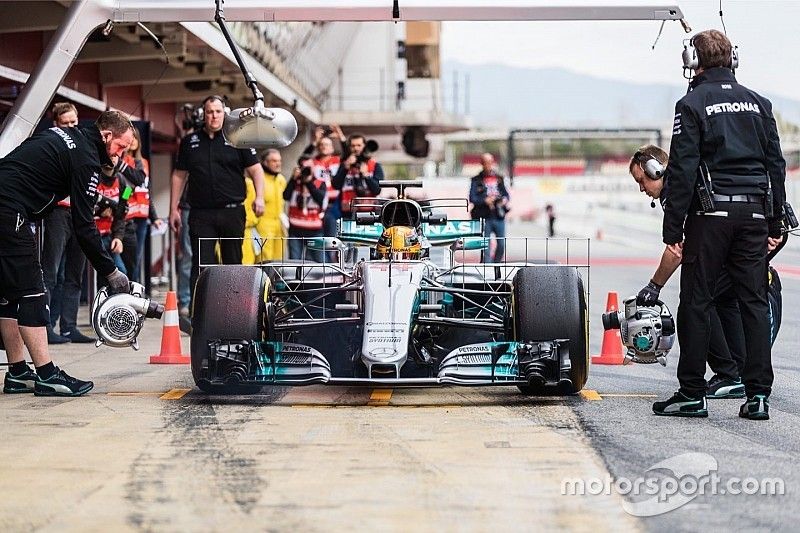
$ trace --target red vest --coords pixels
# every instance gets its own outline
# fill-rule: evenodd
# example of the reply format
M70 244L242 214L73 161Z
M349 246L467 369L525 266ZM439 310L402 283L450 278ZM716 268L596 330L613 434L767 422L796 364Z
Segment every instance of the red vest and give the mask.
M288 205L288 215L290 226L301 229L316 230L321 230L323 226L324 211L327 206L327 197L321 206L316 203L307 190L302 184L295 184ZM317 188L321 187L325 181L319 179L315 179L314 184Z
M150 195L149 186L149 164L146 159L142 159L145 175L145 179L142 185L135 187L133 193L129 199L128 204L129 209L125 219L149 218ZM130 167L135 168L135 161L130 154L126 154L124 160Z
M319 158L314 160L312 170L314 177L325 182L327 189L327 197L330 202L334 201L339 195L339 191L332 186L331 179L338 171L340 163L340 157L338 156L332 155L325 161Z
M97 187L97 194L102 195L115 201L119 201L120 192L119 187L119 179L116 177L111 185L106 185L101 181ZM95 222L97 226L98 230L101 235L106 235L110 233L113 220L113 216L109 217L95 217Z
M350 213L351 211L350 203L357 195L354 186L354 179L359 176L359 171L355 168L350 168L345 178L343 186L341 190L341 208L343 213ZM366 162L367 168L367 173L363 175L366 178L372 178L377 162L373 159L371 159ZM368 191L367 192L367 197L374 197L375 195ZM370 210L365 207L360 210Z

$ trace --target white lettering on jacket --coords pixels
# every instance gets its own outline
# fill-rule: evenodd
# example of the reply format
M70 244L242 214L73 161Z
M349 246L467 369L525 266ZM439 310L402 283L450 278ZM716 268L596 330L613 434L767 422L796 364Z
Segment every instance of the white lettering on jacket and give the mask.
M53 127L49 129L55 133L62 138L69 149L75 149L76 145L73 139L65 131L58 127Z
M750 112L761 113L758 104L747 102L725 102L706 106L706 112L708 116L719 113L727 113Z

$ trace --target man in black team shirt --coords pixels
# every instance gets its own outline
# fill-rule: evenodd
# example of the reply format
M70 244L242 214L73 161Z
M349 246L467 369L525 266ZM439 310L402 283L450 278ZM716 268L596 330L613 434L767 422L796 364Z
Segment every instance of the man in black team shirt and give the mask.
M175 169L172 173L170 223L174 232L179 232L182 225L179 203L185 186L187 201L191 208L188 220L193 259L190 279L192 300L201 265L205 266L217 263L215 244L219 243L220 260L224 264L242 264L242 240L245 228L245 214L244 201L246 197L245 172L252 178L256 194L252 208L257 217L264 213L264 174L255 151L251 149L237 149L224 138L222 131L225 113L223 99L213 94L203 101L204 115L204 126L200 130L185 136L181 142Z
M112 166L111 156L121 157L133 139L132 124L126 116L116 110L102 113L94 125L86 128L53 127L28 139L0 161L0 332L8 355L9 369L5 376L3 389L5 393L30 392L45 396L80 396L92 389L94 383L73 378L52 363L48 351L46 327L49 320L43 276L30 223L47 215L61 199L70 196L72 225L80 246L99 275L106 277L112 292L123 292L129 290L128 278L116 268L111 258L103 248L93 218L97 187L102 167ZM24 356L26 346L36 368L35 372L27 366Z

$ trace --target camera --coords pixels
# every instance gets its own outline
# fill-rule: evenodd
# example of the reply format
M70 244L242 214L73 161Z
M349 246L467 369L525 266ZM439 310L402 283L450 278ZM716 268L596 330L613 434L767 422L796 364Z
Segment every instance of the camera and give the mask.
M94 209L94 216L100 217L102 212L110 208L115 213L119 206L119 202L103 195L98 193Z
M103 211L110 208L114 214L113 216L122 217L128 212L128 202L134 190L130 186L126 186L121 193L119 201L108 197L98 192L94 209L94 216L100 217Z
M182 119L181 126L183 130L192 130L197 131L204 126L204 111L202 106L196 106L186 102L182 107Z
M368 161L372 158L372 153L377 151L379 147L378 143L375 140L371 139L366 141L364 150L360 154L356 155L356 161L353 165L354 168L359 168L362 163L366 163Z
M495 200L494 204L494 208L496 212L498 218L505 218L506 214L507 214L508 210L507 206L503 204L504 198L500 197Z
M792 230L800 226L800 223L791 205L790 205L788 201L783 204L784 210L785 224L788 230Z
M313 158L309 156L305 155L298 158L297 165L300 170L300 174L296 179L301 182L307 181L312 175L313 170L311 164Z

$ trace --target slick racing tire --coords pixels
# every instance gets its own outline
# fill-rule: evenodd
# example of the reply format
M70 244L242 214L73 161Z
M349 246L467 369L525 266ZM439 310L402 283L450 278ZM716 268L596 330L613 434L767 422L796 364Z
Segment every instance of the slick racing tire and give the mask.
M210 349L207 341L215 339L263 339L265 328L265 292L267 288L267 277L260 268L236 265L223 265L206 268L198 278L194 297L191 344L191 368L195 384L204 392L214 394L252 394L261 391L261 386L245 385L222 385L210 383L209 369Z
M583 388L588 378L589 358L586 302L582 279L576 268L568 267L550 266L546 267L522 267L515 276L513 284L514 339L520 342L549 340L554 339L569 339L569 353L571 365L570 376L571 384L568 388L520 386L520 390L526 394L545 395L576 394Z

